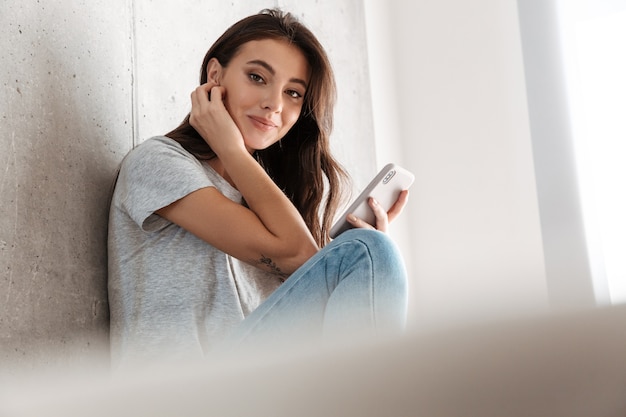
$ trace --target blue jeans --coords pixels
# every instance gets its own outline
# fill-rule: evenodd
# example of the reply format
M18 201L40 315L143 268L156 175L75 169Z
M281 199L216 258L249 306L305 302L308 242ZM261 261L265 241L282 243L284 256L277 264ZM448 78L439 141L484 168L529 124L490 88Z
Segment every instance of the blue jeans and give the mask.
M313 339L325 339L337 337L344 337L361 332L376 334L401 331L405 327L407 308L407 280L405 266L397 247L387 235L376 230L354 229L343 233L317 253L296 271L269 297L240 324L229 337L228 342L240 347L251 346L261 343L282 345L288 341L307 342Z

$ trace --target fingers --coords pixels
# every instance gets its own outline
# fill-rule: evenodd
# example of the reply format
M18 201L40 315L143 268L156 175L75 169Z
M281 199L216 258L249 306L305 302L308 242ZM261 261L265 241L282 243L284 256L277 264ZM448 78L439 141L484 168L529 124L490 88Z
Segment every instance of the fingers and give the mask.
M363 220L357 217L353 214L349 214L346 219L354 228L362 228L374 230L376 228Z
M210 88L209 93L207 96L208 100L212 102L219 103L223 103L223 100L225 92L225 88L218 85L214 85L214 86Z
M348 215L347 220L351 225L357 228L364 228L386 232L388 227L388 216L384 209L375 199L370 197L368 200L368 203L373 212L375 216L375 225L372 225L361 219L357 217L353 214Z
M194 89L191 94L191 102L192 108L190 114L190 122L193 127L197 129L198 128L200 119L203 117L209 104L209 93L213 85L203 84Z
M409 191L404 189L400 194L397 200L387 213L389 222L393 221L394 219L398 217L403 210L407 203L408 199Z
M388 227L389 221L387 212L383 208L376 199L370 198L368 201L370 207L374 213L376 220L376 229L383 232L386 232Z
M382 206L373 198L369 198L368 203L375 216L375 225L371 225L362 219L358 218L353 214L348 215L347 220L354 228L362 228L373 229L383 232L387 232L389 223L399 216L408 202L408 190L404 190L399 195L397 200L387 213Z
M190 123L197 130L202 129L202 121L214 119L217 117L223 117L226 112L225 106L223 102L223 97L225 93L224 88L210 83L206 83L196 88L191 94L191 98L192 108L190 114Z
M192 111L195 110L199 113L206 110L209 105L213 102L213 104L223 104L223 96L225 92L223 87L218 86L212 83L207 83L202 85L201 85L192 91L191 95ZM212 96L214 100L210 100Z
M226 95L225 87L217 85L212 82L198 86L191 94L191 101L192 107L189 120L191 126L200 134L215 153L219 156L225 145L227 147L235 146L239 148L244 146L242 135L228 111L224 99Z
M205 104L209 101L208 96L210 90L212 86L208 84L202 84L192 91L191 96L192 108L195 108Z

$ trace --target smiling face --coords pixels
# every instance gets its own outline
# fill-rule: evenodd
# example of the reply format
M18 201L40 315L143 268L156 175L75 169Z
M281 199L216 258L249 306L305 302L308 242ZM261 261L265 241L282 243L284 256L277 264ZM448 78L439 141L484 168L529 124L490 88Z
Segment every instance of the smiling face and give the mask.
M214 77L225 90L225 106L242 134L247 149L251 152L269 147L282 138L297 121L300 115L309 79L309 66L305 57L299 48L281 40L266 39L244 43L226 67L221 67L216 60L207 67L209 81Z

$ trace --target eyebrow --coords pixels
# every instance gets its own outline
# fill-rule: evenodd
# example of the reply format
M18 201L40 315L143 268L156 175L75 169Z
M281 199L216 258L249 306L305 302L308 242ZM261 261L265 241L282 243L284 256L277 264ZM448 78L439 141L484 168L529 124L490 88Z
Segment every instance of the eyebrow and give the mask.
M261 66L267 70L273 77L276 73L275 69L270 65L270 64L265 61L256 59L258 60L252 60L247 62L248 65L257 65ZM291 82L297 83L302 85L306 90L308 87L307 83L303 80L299 78L291 78L290 81Z

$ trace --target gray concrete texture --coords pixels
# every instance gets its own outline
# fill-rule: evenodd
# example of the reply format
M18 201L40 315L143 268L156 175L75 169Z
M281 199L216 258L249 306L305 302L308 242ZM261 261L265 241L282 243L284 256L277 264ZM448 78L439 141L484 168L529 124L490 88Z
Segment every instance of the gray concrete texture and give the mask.
M189 111L189 94L198 81L199 66L209 46L232 22L265 8L277 6L293 12L316 33L327 48L337 74L339 97L333 146L341 162L352 172L357 186L375 171L375 160L363 9L362 0L279 1L271 3L254 0L242 2L199 1L102 0L40 1L0 0L0 130L0 333L0 369L62 368L99 358L106 367L108 343L108 308L106 288L106 226L110 191L119 162L131 148L154 134L162 134L176 126Z

